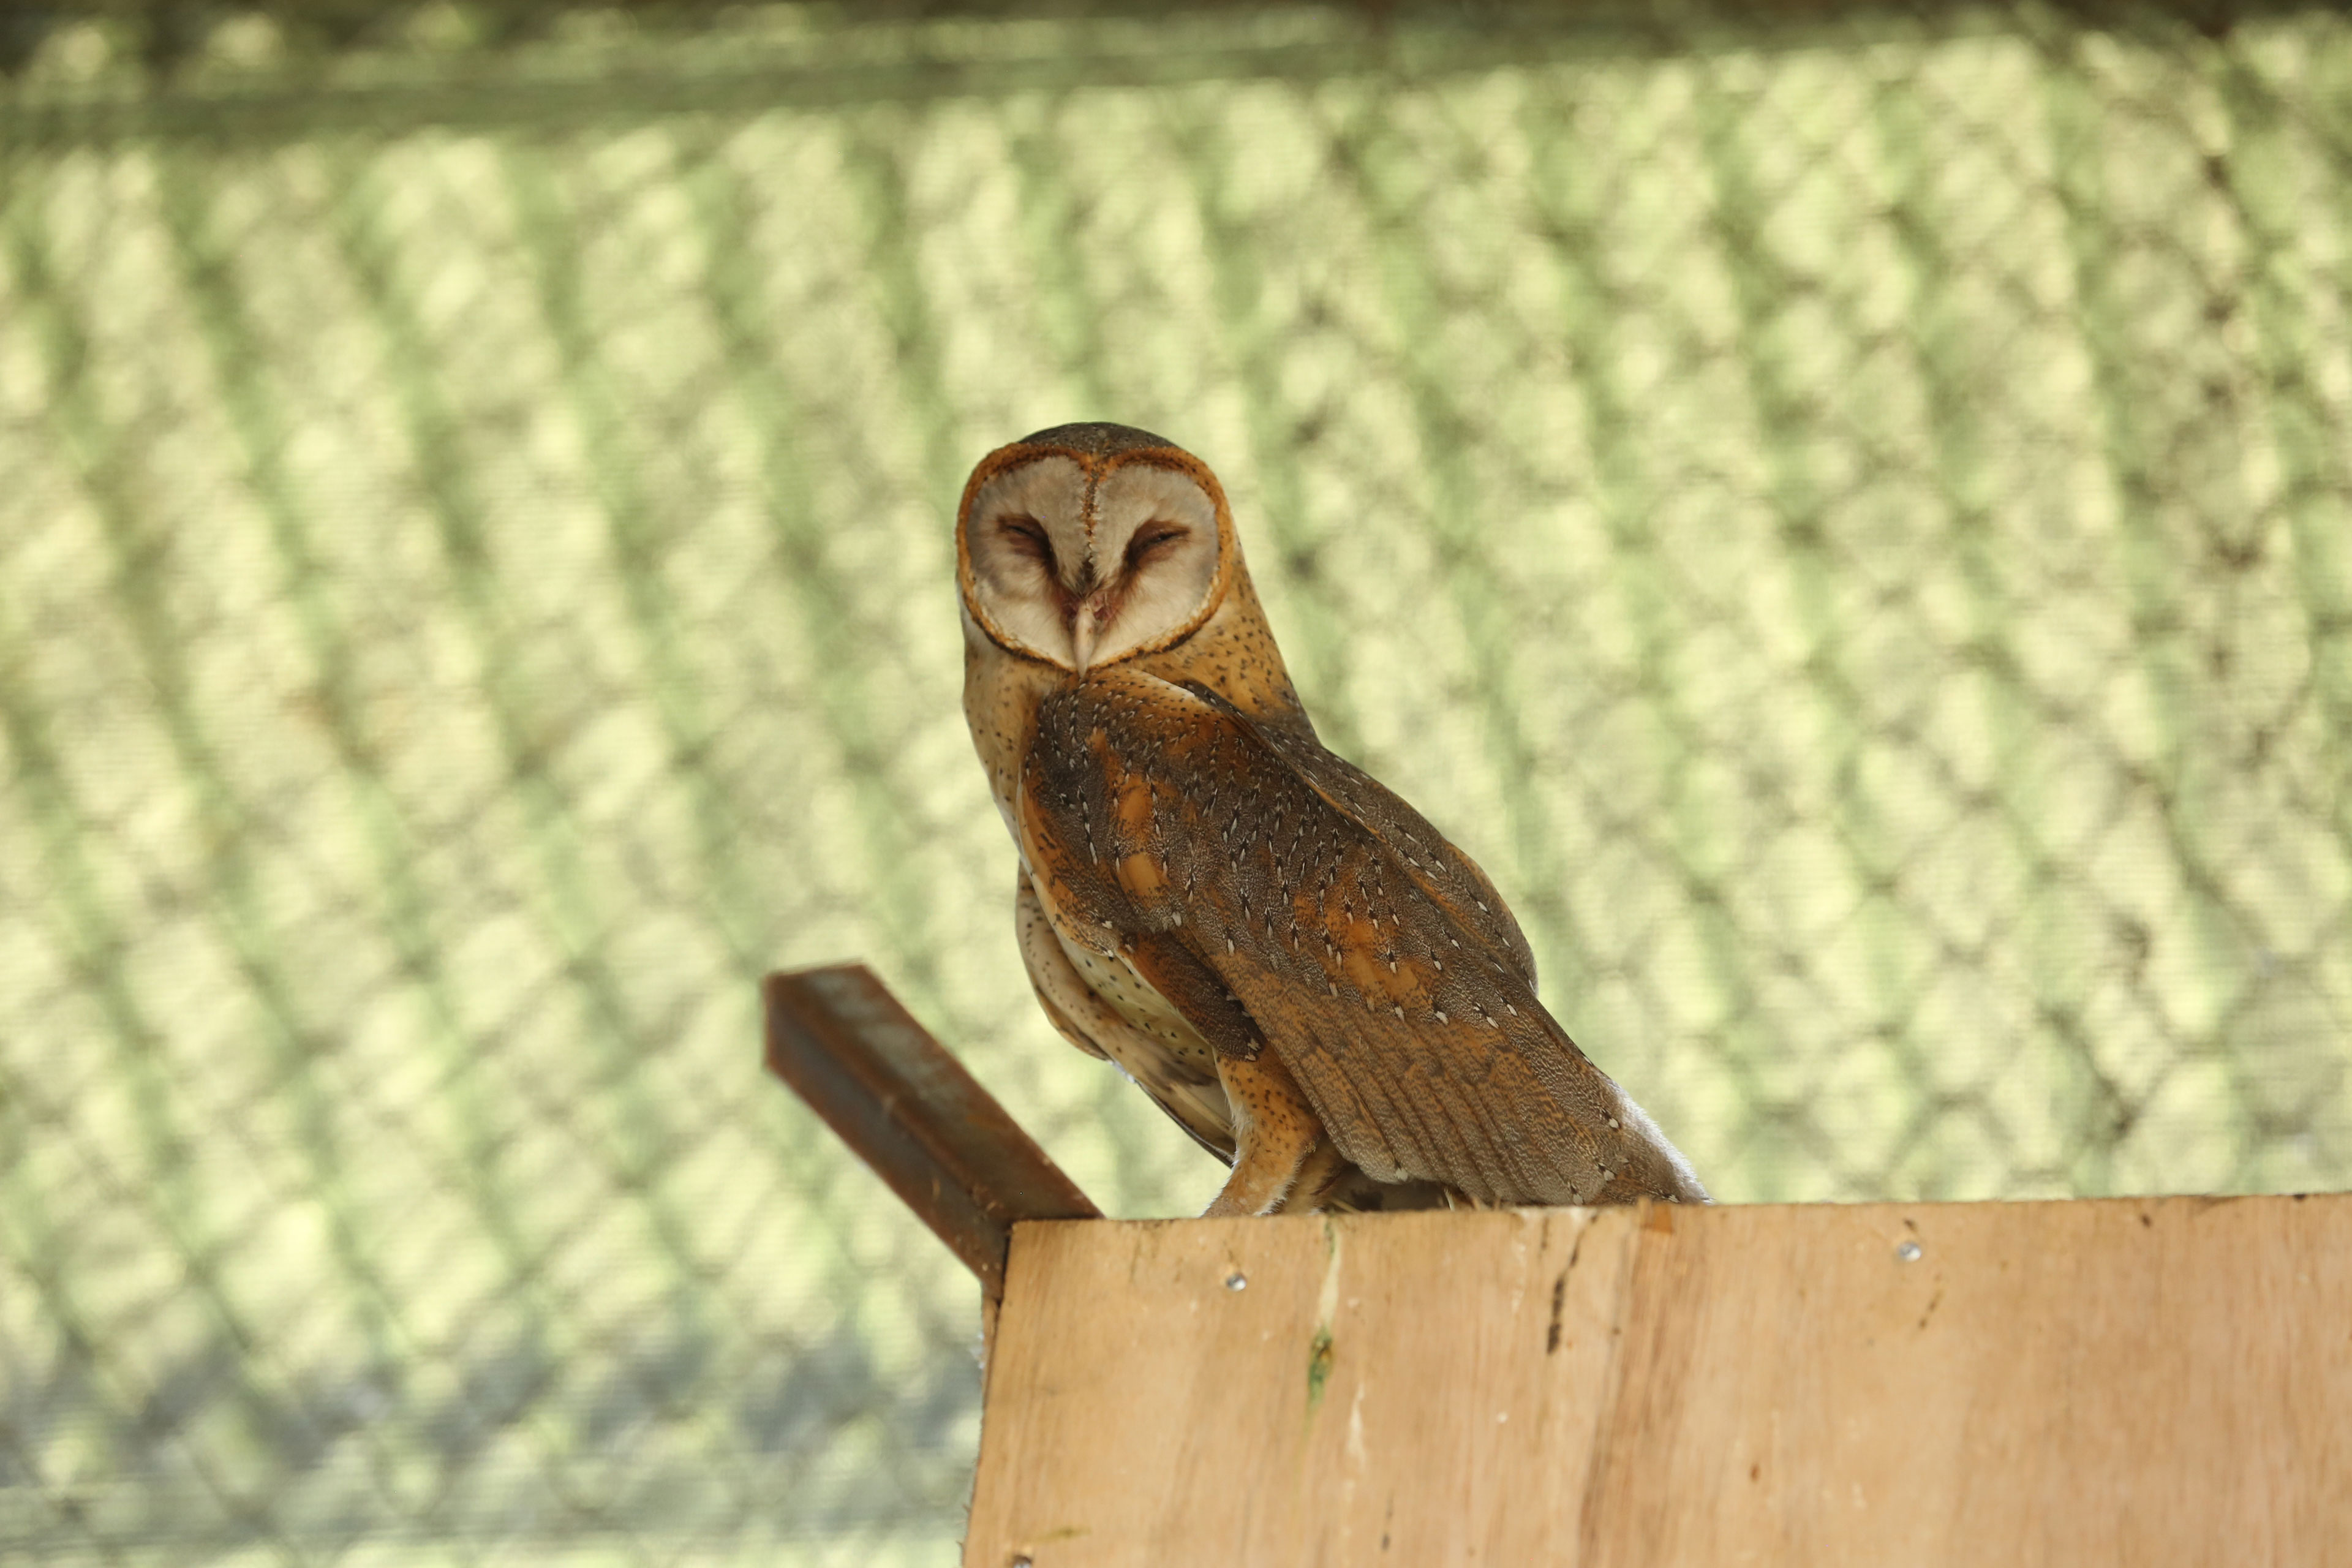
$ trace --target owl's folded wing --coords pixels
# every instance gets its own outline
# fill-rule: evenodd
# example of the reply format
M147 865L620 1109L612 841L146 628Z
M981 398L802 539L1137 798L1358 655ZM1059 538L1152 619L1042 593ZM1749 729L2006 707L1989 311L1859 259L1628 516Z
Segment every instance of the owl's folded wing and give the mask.
M1051 1024L1070 1042L1094 1057L1111 1060L1184 1131L1210 1152L1230 1163L1236 1153L1229 1109L1210 1047L1188 1048L1188 1042L1153 1037L1120 1015L1076 969L1055 935L1036 893L1024 871L1016 889L1016 929L1020 950L1037 1000Z
M1534 956L1519 925L1483 869L1402 798L1314 739L1310 730L1258 725L1203 684L1187 683L1182 689L1248 730L1328 804L1392 851L1412 880L1453 919L1465 936L1475 933L1532 989L1538 983Z
M1482 1202L1559 1204L1705 1196L1686 1164L1633 1103L1582 1054L1534 998L1530 973L1491 920L1472 923L1464 908L1501 909L1486 879L1403 803L1307 741L1270 736L1222 701L1129 668L1114 668L1047 698L1024 774L1019 817L1025 857L1050 900L1108 953L1120 951L1191 982L1163 994L1226 1054L1245 1055L1269 1044L1311 1102L1341 1153L1379 1181L1439 1180Z

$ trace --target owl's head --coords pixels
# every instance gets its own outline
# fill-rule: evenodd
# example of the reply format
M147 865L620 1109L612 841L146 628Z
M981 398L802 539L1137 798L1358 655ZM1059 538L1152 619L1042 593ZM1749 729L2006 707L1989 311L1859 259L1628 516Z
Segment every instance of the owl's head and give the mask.
M1125 426L1081 423L1042 431L992 452L975 468L963 491L957 529L959 577L964 610L980 631L1002 647L1068 670L1081 671L1169 647L1200 627L1223 602L1240 564L1229 509L1218 482L1204 464L1163 438Z

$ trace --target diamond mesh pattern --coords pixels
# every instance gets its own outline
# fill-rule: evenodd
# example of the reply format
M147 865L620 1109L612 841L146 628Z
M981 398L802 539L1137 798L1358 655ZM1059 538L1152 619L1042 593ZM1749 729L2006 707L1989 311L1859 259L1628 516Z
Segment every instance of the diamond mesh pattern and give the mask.
M1127 1215L1197 1210L1220 1174L1132 1090L1054 1037L1028 998L1011 942L1011 854L963 736L948 517L969 464L997 442L1070 417L1113 417L1170 433L1225 477L1270 613L1327 740L1398 788L1483 861L1528 926L1554 1007L1732 1201L2303 1190L2352 1176L2352 25L2291 9L2095 25L2035 7L1543 10L1215 8L1177 16L439 6L52 12L0 25L0 1554L112 1563L952 1562L978 1420L971 1281L757 1067L756 976L853 956L871 962L1101 1202Z

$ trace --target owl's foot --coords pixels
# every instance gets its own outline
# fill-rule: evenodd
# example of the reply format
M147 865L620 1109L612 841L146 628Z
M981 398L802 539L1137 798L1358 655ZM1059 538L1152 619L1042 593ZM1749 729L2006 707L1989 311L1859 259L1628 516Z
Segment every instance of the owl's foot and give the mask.
M1231 1177L1202 1217L1265 1215L1278 1211L1325 1140L1322 1125L1286 1070L1268 1051L1254 1060L1221 1057L1217 1068L1231 1107L1237 1151Z
M1309 1152L1286 1192L1267 1213L1318 1213L1329 1207L1336 1194L1360 1173L1327 1137L1322 1137Z

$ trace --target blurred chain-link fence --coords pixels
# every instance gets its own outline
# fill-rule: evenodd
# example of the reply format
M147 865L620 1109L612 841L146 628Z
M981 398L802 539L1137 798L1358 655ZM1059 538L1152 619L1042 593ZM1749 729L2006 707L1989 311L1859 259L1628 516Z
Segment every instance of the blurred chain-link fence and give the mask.
M1486 864L1529 928L1554 1008L1732 1200L2335 1188L2352 1173L2352 22L2290 7L2076 16L2039 7L1215 7L1179 14L441 5L0 13L0 1557L130 1563L951 1562L977 1428L971 1282L758 1068L754 980L766 968L867 959L1114 1213L1195 1209L1221 1174L1132 1090L1054 1037L1028 998L1011 940L1012 853L963 735L949 521L963 473L992 445L1066 418L1114 417L1169 433L1223 474L1276 625L1327 740L1391 783Z

